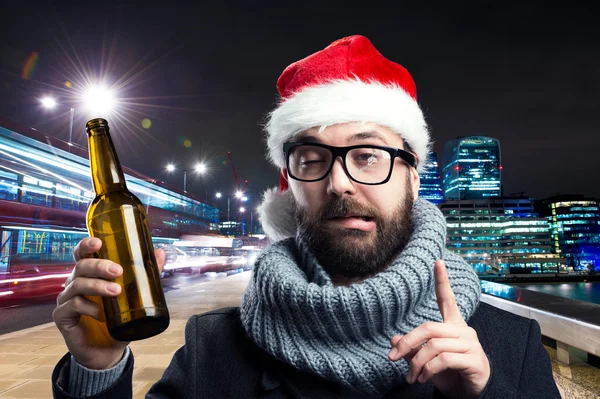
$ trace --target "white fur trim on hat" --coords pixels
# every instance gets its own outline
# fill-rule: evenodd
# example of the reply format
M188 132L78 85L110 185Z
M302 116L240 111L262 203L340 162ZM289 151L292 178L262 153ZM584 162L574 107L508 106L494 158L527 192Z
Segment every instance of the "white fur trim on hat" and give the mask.
M325 128L331 125L354 122L370 122L387 127L399 134L411 147L418 158L418 171L421 172L427 160L427 155L431 145L429 132L422 112L416 101L401 87L393 84L383 84L379 82L365 82L356 80L336 80L320 85L306 88L286 99L271 113L266 129L268 135L267 142L271 162L280 168L285 168L285 162L282 144L305 130L315 127Z
M286 238L296 236L297 227L294 215L293 204L293 199L291 190L280 192L279 188L275 187L265 191L263 195L263 202L258 208L261 224L266 235L273 242Z

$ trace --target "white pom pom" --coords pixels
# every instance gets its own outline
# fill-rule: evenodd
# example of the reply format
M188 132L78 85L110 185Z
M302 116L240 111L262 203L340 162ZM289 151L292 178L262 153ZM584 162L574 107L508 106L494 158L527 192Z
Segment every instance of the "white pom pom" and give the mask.
M286 238L295 236L297 228L293 209L293 199L291 190L280 192L279 188L275 187L264 192L262 204L258 208L261 224L266 235L273 242L281 240Z

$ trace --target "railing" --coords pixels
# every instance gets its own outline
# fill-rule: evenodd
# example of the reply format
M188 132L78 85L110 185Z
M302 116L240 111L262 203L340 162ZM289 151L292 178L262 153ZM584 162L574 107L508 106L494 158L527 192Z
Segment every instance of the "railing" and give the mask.
M482 295L481 300L491 305L517 315L536 320L541 328L542 335L555 340L557 347L557 357L560 362L566 364L571 364L571 358L569 354L569 347L578 348L594 356L600 356L600 305L537 292L488 281L482 281Z

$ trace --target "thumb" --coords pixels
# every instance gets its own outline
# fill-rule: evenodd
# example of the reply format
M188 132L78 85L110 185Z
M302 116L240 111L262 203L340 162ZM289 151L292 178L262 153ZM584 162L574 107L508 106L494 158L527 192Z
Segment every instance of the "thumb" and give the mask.
M156 249L155 251L155 255L157 262L159 270L159 272L162 272L163 270L166 258L166 254L164 250L160 249Z

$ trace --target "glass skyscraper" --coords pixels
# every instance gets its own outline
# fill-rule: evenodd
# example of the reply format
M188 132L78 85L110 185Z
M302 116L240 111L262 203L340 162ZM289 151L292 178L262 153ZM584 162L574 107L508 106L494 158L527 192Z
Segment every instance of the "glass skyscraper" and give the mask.
M547 216L551 230L553 251L567 259L568 266L577 271L586 271L589 267L600 271L600 201L593 198L587 198L581 195L561 195L538 201L540 215Z
M443 157L442 177L445 200L460 200L483 199L501 196L501 154L499 140L484 136L472 136L470 137L461 137L449 141L445 147Z
M449 249L462 257L480 274L500 274L558 273L566 271L566 260L552 251L552 238L548 220L537 215L529 198L517 197L503 197L490 199L470 200L444 201L440 208L446 219L447 225L447 245Z
M437 156L436 152L432 151L428 153L428 160L423 171L420 176L420 183L419 196L437 205L443 201L443 193Z

